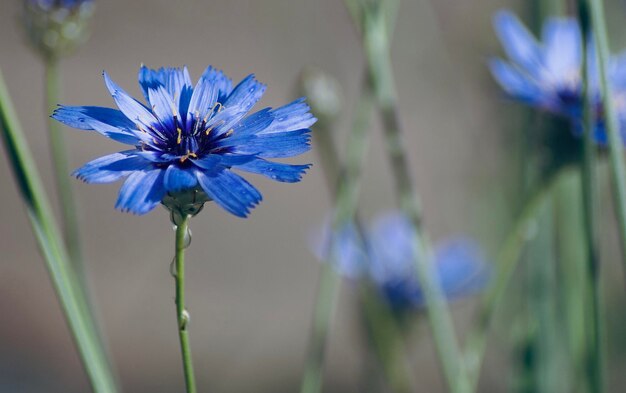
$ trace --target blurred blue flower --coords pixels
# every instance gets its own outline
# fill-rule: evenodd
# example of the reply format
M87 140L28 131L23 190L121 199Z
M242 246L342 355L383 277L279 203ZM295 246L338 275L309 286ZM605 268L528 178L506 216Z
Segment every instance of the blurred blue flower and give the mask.
M38 7L42 9L47 11L56 10L60 9L73 10L79 7L84 4L91 3L96 0L26 0L29 5Z
M246 217L250 210L263 199L257 189L236 173L232 169L259 174L280 182L297 182L310 165L294 165L266 160L270 158L293 157L309 150L310 127L316 120L309 111L309 107L300 99L276 109L267 108L250 115L247 114L266 90L251 74L233 88L231 80L213 67L208 67L194 87L186 67L154 70L142 66L139 72L139 83L148 104L144 105L130 96L104 73L105 83L119 110L92 106L60 106L51 116L66 125L85 130L93 130L116 141L130 145L131 149L101 157L88 163L74 172L75 176L88 183L109 183L127 177L120 190L116 208L138 214L144 214L150 211L168 195L201 192L229 212L237 216Z
M489 64L493 76L509 96L533 107L566 117L571 121L577 134L582 132L582 115L583 100L582 77L583 55L581 30L576 19L564 17L558 18L549 18L544 24L542 32L542 42L538 42L535 38L513 13L507 11L498 11L494 18L494 27L508 57L509 62L497 58L491 59ZM587 54L588 63L589 93L593 100L596 117L595 137L598 142L606 144L606 135L604 127L604 116L600 94L597 61L593 40L589 39ZM626 53L612 58L608 70L615 101L622 126L626 121Z
M54 59L71 53L82 44L86 42L89 36L89 25L94 12L95 0L24 0L23 24L28 35L29 40L38 53L46 59Z
M415 273L412 244L414 229L408 218L399 212L387 212L376 217L365 233L359 233L352 224L337 233L337 247L336 268L344 276L353 280L364 278L370 280L394 309L422 308L424 304L424 297ZM467 237L452 237L436 245L434 256L434 274L437 278L446 297L451 300L474 294L482 290L486 284L489 276L489 266L478 244ZM326 235L320 247L316 247L318 257L330 241Z

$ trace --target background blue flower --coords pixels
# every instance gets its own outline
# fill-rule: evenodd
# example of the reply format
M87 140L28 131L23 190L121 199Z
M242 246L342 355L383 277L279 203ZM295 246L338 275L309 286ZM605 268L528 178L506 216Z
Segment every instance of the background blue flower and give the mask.
M74 172L75 176L88 183L106 183L125 178L115 208L138 214L145 214L159 204L166 194L201 190L209 198L234 215L245 217L262 199L260 192L231 169L260 174L280 182L298 182L309 165L294 165L266 160L298 155L309 150L310 126L316 121L302 98L276 109L267 108L250 115L249 111L262 96L266 87L250 75L234 87L230 79L221 72L209 66L193 87L187 68L164 68L153 70L142 66L139 72L139 80L147 105L135 100L104 73L105 84L120 110L90 106L60 106L52 116L66 125L85 130L92 130L124 144L132 145L131 149L101 157L86 164Z
M95 0L26 0L29 5L36 6L42 9L47 10L62 9L66 9L71 10L80 7L82 4L91 3Z
M582 39L580 27L576 19L564 17L558 18L550 18L543 24L541 42L537 41L530 31L525 27L515 15L508 11L498 11L494 18L494 28L510 61L505 61L497 58L491 59L489 64L493 76L508 95L513 98L534 107L568 118L574 126L574 132L578 134L582 133L582 109L583 101L582 76ZM595 138L600 143L606 143L606 135L604 127L604 116L598 81L597 62L593 40L588 39L587 55L588 63L589 92L593 99L596 116ZM626 125L626 52L611 59L609 72L619 116L623 126Z
M345 277L356 280L364 277L372 281L391 306L398 309L421 308L425 305L422 291L416 276L413 259L412 241L414 230L408 218L399 212L391 211L377 216L364 234L360 234L353 225L347 226L336 234L338 241L336 268ZM489 266L478 244L467 237L451 237L437 244L434 251L435 267L434 271L448 300L456 299L479 292L486 284L489 274ZM327 233L315 249L319 257L323 256L329 240Z

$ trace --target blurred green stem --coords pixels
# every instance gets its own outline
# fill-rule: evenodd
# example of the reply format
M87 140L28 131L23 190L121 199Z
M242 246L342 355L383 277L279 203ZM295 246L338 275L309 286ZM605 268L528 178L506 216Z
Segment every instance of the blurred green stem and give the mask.
M468 388L467 376L450 314L442 291L432 272L432 254L429 243L422 231L422 216L420 204L409 171L409 166L401 132L399 111L391 62L388 31L385 15L381 10L381 5L378 3L365 5L361 20L364 46L375 95L382 118L385 137L400 206L411 221L415 229L415 237L412 242L415 253L415 268L420 285L423 290L431 329L445 378L449 388L454 393L466 392Z
M181 220L176 224L175 247L175 273L174 277L176 282L176 296L175 300L177 313L177 320L182 358L184 375L187 393L197 393L192 360L191 350L188 331L189 315L185 305L185 289L184 250L189 244L190 239L188 231L189 216L182 216Z
M45 68L46 90L47 118L51 153L55 174L57 192L62 211L64 233L64 237L69 256L77 276L81 281L81 285L85 286L85 275L81 251L79 230L77 216L77 207L74 199L68 162L68 154L62 128L58 122L50 117L59 102L60 90L60 72L58 60L51 58L44 62Z
M379 291L370 282L364 281L360 283L363 315L369 334L372 347L380 363L391 392L396 393L410 393L415 392L415 382L412 376L410 365L406 356L402 333L390 307L381 296Z
M551 193L558 181L560 173L552 176L534 192L524 207L513 227L505 239L497 257L497 270L495 275L490 281L490 285L483 295L475 324L469 332L465 349L465 357L470 379L470 391L476 391L490 325L499 307L503 302L505 292L516 269L523 248L528 240L530 231L536 230L536 219L539 209Z
M85 299L81 292L82 288L78 282L70 263L63 241L59 238L57 226L30 151L9 96L4 80L0 71L0 126L6 150L27 211L28 216L60 303L94 392L99 393L115 393L117 389L114 378L95 329L95 324L87 310Z
M354 221L357 209L362 167L369 145L368 126L372 108L372 99L370 89L366 86L359 96L352 126L348 139L345 169L342 173L325 165L325 175L331 191L335 196L335 206L329 245L326 254L326 261L322 264L313 319L313 323L301 389L301 393L320 393L322 385L322 377L326 343L339 289L340 278L335 271L337 240L332 234L347 223ZM330 136L319 140L322 159L335 155L334 161L339 163Z
M623 152L623 148L616 108L607 73L610 55L607 29L604 12L604 6L602 0L588 0L592 30L595 38L601 94L604 105L605 122L607 129L611 171L614 195L614 202L616 206L617 218L619 226L620 241L625 274L626 272L626 173Z
M585 223L582 189L582 168L577 166L567 170L562 177L558 191L558 202L555 206L558 226L556 233L558 256L557 261L561 306L558 311L563 315L561 326L567 343L569 370L560 380L566 382L563 387L565 391L570 392L576 387L585 387L589 386L587 363L589 344L587 339L589 319L589 295L587 267L587 246L583 240L587 231Z
M567 385L562 382L563 370L563 331L559 330L560 312L557 307L555 244L554 240L555 230L554 210L557 184L554 189L538 208L536 219L535 233L527 248L526 266L528 282L528 292L526 296L528 307L530 326L536 328L535 333L531 339L534 356L532 364L532 392L541 393L564 393L563 387Z
M596 192L597 188L595 171L596 163L596 146L594 138L596 119L594 115L594 99L589 92L587 55L587 45L583 45L584 50L583 65L583 97L585 97L583 111L583 122L584 126L583 141L582 190L584 221L584 238L587 256L586 271L587 284L585 288L587 292L587 308L590 312L587 325L587 344L586 367L590 393L601 393L605 390L603 384L602 323L600 293L601 287L599 270L597 200ZM579 17L582 27L583 37L591 36L589 26L589 9L586 1L580 0L578 5ZM621 139L618 136L618 146L617 156L622 157ZM618 174L620 164L619 159L613 163ZM599 34L596 30L594 37L600 46L598 39ZM623 205L626 201L623 194L620 205ZM609 90L604 89L605 97L610 94ZM612 102L605 101L606 105L612 107ZM623 163L621 180L623 189ZM613 150L610 155L616 155ZM604 70L604 65L599 66ZM626 232L626 226L622 229ZM595 10L596 15L599 10Z

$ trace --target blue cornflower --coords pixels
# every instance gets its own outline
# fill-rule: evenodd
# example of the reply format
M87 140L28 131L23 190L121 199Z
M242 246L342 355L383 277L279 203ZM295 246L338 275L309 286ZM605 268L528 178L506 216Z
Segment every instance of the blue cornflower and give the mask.
M533 107L566 117L573 123L575 132L580 133L582 126L583 89L582 82L582 34L577 20L570 17L550 18L545 22L542 32L542 42L538 42L534 37L515 15L508 11L498 11L494 18L494 28L510 60L492 59L489 64L493 76L509 96ZM588 39L588 63L589 93L592 98L596 120L595 138L599 143L606 143L606 135L604 127L603 111L598 80L597 60L593 40ZM612 59L608 70L620 119L623 124L626 120L626 53Z
M337 254L335 259L337 270L346 277L354 280L365 278L371 281L391 306L396 309L422 308L425 304L423 293L416 276L414 265L412 243L414 229L409 219L399 212L387 212L376 217L370 227L363 233L359 233L354 226L347 226L336 234L338 243ZM436 245L434 256L434 272L446 297L450 300L456 299L479 292L486 285L489 269L486 260L479 246L471 239L464 237L452 237ZM322 250L323 246L316 249Z
M247 114L266 90L251 74L233 88L231 80L213 67L207 68L194 87L186 67L154 70L142 66L138 77L147 105L135 100L104 73L105 83L119 110L92 106L60 106L52 116L66 125L85 130L93 130L119 142L130 145L131 149L101 157L88 163L74 172L75 176L88 183L109 183L125 177L115 208L138 214L148 213L165 198L180 195L195 195L199 193L207 200L212 200L229 212L244 218L262 199L261 192L232 170L237 170L259 174L280 182L297 182L310 165L294 165L271 161L266 159L296 156L309 150L310 126L316 121L302 98L276 109L266 108L250 115Z

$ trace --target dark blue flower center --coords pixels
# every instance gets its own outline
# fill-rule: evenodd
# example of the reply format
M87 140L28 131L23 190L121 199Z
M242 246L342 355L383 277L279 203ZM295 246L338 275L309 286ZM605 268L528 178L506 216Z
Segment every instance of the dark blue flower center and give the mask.
M222 132L218 135L216 130L223 125L224 121L211 121L212 118L224 108L218 102L215 106L216 110L212 111L204 118L191 114L191 121L187 122L176 115L167 121L160 119L158 123L150 127L151 133L154 137L154 144L143 146L144 150L157 151L176 158L181 164L186 163L191 158L200 158L204 155L211 153L223 153L227 148L219 146L219 141L223 140L231 135L233 131Z

